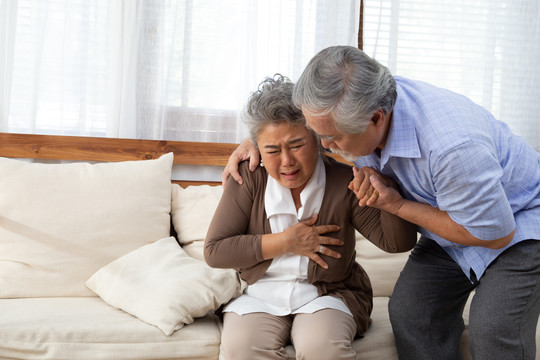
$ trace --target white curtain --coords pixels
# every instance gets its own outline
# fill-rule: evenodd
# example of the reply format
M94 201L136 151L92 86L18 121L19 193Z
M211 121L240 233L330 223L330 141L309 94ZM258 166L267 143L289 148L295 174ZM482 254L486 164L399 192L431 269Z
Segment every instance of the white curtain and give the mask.
M540 2L535 0L368 0L364 2L364 51L389 67L394 74L425 81L463 94L492 112L495 116L509 125L515 133L521 136L540 152L540 71L538 65L540 61Z
M280 73L296 80L312 55L325 47L336 44L357 45L360 0L57 0L0 0L0 131L14 132L197 141L238 142L247 135L238 114L250 93L264 77Z

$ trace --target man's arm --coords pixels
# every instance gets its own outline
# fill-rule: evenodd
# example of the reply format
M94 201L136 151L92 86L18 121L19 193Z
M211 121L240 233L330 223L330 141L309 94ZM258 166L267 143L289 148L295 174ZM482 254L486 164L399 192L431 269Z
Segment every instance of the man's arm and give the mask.
M515 232L515 228L510 234L500 238L489 240L478 239L472 235L461 225L452 220L448 213L440 210L428 204L424 204L404 199L394 188L385 185L377 176L371 175L369 180L374 191L365 204L374 207L381 209L398 216L405 220L418 225L447 240L459 244L471 246L479 246L494 249L502 248L511 242Z
M254 171L257 167L259 163L260 155L259 151L254 144L250 139L246 139L239 145L231 155L225 168L222 174L222 185L226 185L225 184L229 176L232 176L238 184L243 184L243 180L238 170L239 163L245 160L249 160L249 167L250 171Z

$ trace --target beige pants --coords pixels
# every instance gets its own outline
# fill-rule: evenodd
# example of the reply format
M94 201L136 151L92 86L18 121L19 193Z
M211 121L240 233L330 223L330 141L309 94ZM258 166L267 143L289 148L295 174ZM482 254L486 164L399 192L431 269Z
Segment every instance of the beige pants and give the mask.
M356 353L352 348L352 344L356 331L356 325L352 316L335 309L324 309L312 314L301 314L285 316L276 316L264 313L253 313L240 316L239 314L229 312L224 314L224 324L221 349L226 360L288 359L284 347L291 342L295 346L296 359L319 360L356 359Z

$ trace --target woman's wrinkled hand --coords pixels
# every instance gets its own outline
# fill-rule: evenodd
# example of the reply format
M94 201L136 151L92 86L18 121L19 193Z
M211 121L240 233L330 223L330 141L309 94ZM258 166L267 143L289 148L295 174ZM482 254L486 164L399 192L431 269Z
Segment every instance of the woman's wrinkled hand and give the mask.
M337 225L322 225L314 226L319 216L315 213L311 218L294 225L282 233L285 246L285 253L292 253L308 257L325 269L328 269L328 264L322 259L321 255L324 255L339 259L342 255L326 246L329 245L342 246L343 242L341 240L325 236L322 236L322 234L339 231L340 227Z

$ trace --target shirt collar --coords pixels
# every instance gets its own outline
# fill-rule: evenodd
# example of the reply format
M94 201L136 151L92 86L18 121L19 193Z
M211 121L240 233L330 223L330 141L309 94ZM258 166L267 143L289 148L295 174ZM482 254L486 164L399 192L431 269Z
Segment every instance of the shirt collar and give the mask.
M381 167L382 169L390 157L417 158L421 157L415 125L414 113L407 107L406 95L398 82L397 87L397 99L393 111L392 118L386 144L381 153Z
M302 220L311 216L316 212L319 212L326 182L326 175L323 160L319 156L316 166L312 175L305 187L302 191L300 195L302 206L297 213L291 193L291 190L279 184L274 178L269 175L265 192L265 210L268 218L274 215L285 214L290 214Z

